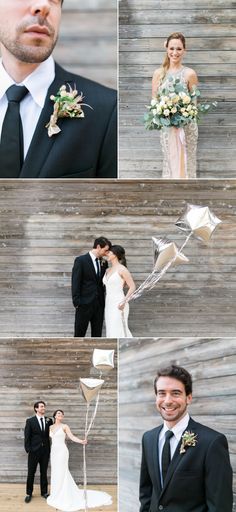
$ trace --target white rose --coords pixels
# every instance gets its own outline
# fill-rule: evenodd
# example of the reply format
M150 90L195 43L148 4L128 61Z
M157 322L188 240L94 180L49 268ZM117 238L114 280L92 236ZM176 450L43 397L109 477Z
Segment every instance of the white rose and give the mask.
M185 117L188 117L189 115L189 113L185 111L185 113L184 111L182 115Z
M171 114L172 112L173 114L177 112L177 108L175 107L174 106L171 110Z
M186 94L183 98L183 103L185 104L189 104L191 102L191 98L187 95Z
M169 109L165 109L164 112L163 112L166 117L169 116L170 112L170 110Z

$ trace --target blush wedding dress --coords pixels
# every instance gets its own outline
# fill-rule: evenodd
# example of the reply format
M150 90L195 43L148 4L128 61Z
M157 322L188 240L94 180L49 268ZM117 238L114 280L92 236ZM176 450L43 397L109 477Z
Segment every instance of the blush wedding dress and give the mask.
M61 512L76 512L85 508L84 491L78 488L68 468L69 452L65 442L66 435L61 425L55 432L50 432L50 436L52 440L51 455L51 482L50 493L46 503ZM100 507L103 505L110 505L112 502L111 495L99 491L87 490L88 508Z
M171 179L187 178L192 179L196 178L196 158L198 135L198 126L195 120L181 128L169 127L161 129L160 134L160 139L163 156L163 167L162 178ZM162 94L163 89L167 88L173 78L177 79L178 78L186 90L187 93L188 87L185 76L187 67L184 67L175 73L167 72L165 77L159 88L158 93ZM182 153L182 146L184 150Z
M105 315L106 337L133 337L128 327L129 305L127 302L123 311L118 309L118 305L124 300L125 296L123 289L124 282L118 271L113 272L109 275L105 274L103 278L103 283L106 287L105 310Z

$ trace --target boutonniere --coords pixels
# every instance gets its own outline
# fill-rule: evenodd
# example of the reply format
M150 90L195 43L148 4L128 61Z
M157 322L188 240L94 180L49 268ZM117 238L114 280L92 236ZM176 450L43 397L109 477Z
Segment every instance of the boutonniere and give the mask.
M46 418L45 420L47 424L48 423L51 421L50 418Z
M106 264L107 263L105 259L101 258L100 261L101 268L102 266L103 268Z
M81 118L85 117L84 110L83 112L82 106L88 106L89 108L93 108L87 104L82 102L84 98L82 93L78 94L78 92L75 88L73 89L68 83L69 91L66 90L66 85L62 85L56 95L57 96L51 95L50 98L54 103L54 109L49 122L46 126L48 130L48 136L50 137L60 132L61 130L57 124L57 119L67 117L74 118Z
M185 431L182 436L182 442L180 448L180 454L184 453L186 452L186 448L191 446L194 447L196 446L197 440L197 434L193 434L195 433L189 431Z

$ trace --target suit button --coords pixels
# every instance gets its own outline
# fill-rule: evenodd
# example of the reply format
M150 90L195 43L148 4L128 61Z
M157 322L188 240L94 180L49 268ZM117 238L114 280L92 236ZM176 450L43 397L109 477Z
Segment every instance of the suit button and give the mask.
M164 509L163 505L159 505L158 509L161 510L163 510Z

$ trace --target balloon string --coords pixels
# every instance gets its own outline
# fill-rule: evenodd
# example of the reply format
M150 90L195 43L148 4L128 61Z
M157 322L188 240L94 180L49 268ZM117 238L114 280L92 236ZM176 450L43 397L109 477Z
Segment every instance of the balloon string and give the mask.
M121 311L122 317L122 322L124 334L125 337L128 337L127 327L124 314L124 310Z
M88 508L87 491L87 477L86 458L86 445L83 445L83 468L84 486L84 500L85 504L84 511L87 512ZM88 415L89 411L89 403L87 403L86 415L85 426L85 440L87 436Z
M151 290L167 271L169 268L175 261L184 248L188 242L193 233L193 231L191 231L184 242L181 247L176 253L174 257L163 267L161 271L157 272L154 270L150 273L144 282L131 294L127 300L123 301L123 303L129 302L141 296L144 290Z
M87 475L86 454L86 445L83 445L83 468L84 488L84 501L85 503L84 512L88 512L88 507L87 486ZM88 427L88 420L89 408L90 404L88 402L87 405L86 413L85 428L85 439L87 439L90 431L94 422L97 412L99 400L99 393L98 393L94 410L94 411Z

